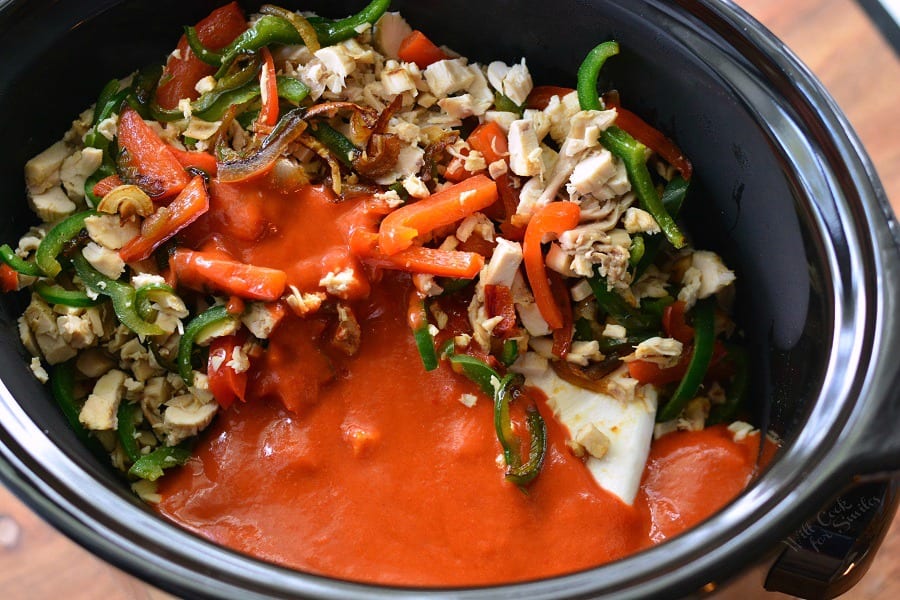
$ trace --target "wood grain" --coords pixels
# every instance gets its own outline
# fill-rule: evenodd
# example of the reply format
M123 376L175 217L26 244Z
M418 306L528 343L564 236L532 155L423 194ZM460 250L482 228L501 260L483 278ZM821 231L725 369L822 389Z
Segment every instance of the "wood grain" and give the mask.
M900 61L858 6L850 0L739 0L738 4L762 22L804 61L825 85L842 108L871 156L895 211L900 213ZM101 598L113 600L138 598L152 600L167 598L165 594L130 577L89 554L47 525L4 489L0 488L0 592L5 600L64 597L71 600ZM900 598L900 520L895 520L886 540L867 577L844 597L853 600ZM778 597L763 592L754 581L753 587L743 588L738 598Z

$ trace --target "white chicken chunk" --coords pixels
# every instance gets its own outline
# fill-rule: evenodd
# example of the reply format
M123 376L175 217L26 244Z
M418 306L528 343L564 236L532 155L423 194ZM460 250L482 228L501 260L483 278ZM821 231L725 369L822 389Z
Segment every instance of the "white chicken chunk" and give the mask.
M726 267L719 256L712 251L693 251L691 258L691 266L687 268L682 279L683 287L679 294L678 299L685 302L689 309L697 300L709 297L731 284L735 279L734 273Z
M629 207L625 213L623 221L625 228L628 233L648 233L652 234L661 232L659 225L650 213L642 209L635 207Z
M489 64L487 70L488 80L495 89L504 95L517 105L522 106L525 102L533 87L532 78L523 58L520 63L509 66L502 62L496 61Z
M457 58L437 61L428 66L423 73L425 79L432 94L439 99L447 97L456 92L464 90L472 84L475 78L474 74L467 66L465 58Z
M382 54L391 59L398 59L399 48L401 44L412 32L412 28L398 12L386 12L376 23L374 27L373 40L375 47L380 50Z
M162 430L166 445L173 446L194 435L208 426L217 412L219 407L215 401L205 402L193 394L182 394L169 400L165 404L166 408L163 414Z
M40 194L60 184L60 169L63 162L71 153L71 148L63 141L58 141L51 146L28 161L25 166L25 178L29 193Z
M79 421L88 429L99 431L115 430L119 424L116 416L124 391L124 384L127 377L126 373L118 369L114 369L101 376L95 384L92 392L84 403L79 415Z
M391 95L396 95L411 91L415 92L417 88L415 79L406 65L402 65L394 61L388 61L381 73L380 80L386 92Z
M256 338L263 339L267 339L275 328L280 322L284 315L283 311L276 308L268 303L258 302L251 302L241 317L241 321Z
M85 259L97 270L108 277L116 280L124 271L125 264L119 254L94 242L89 242L84 248L82 252Z
M345 87L345 78L356 70L356 63L343 46L338 45L321 48L313 54L320 60L327 70L333 77L329 78L327 85L330 91L335 92L339 92Z
M84 188L86 179L96 171L102 163L103 157L103 151L97 148L87 147L74 153L63 161L60 170L60 178L65 189L70 198L77 199L83 199L85 195Z
M542 171L542 152L532 119L519 119L510 124L508 138L509 162L510 169L517 175L522 176L533 176L540 175Z
M656 363L661 368L666 368L674 366L679 362L683 351L683 343L673 338L665 338L656 336L649 338L639 343L635 350L633 355L635 359Z
M591 150L575 167L567 185L567 190L573 198L586 195L590 195L599 200L606 200L622 194L630 190L630 185L625 177L626 187L621 186L618 177L620 169L624 172L624 163L614 158L608 150L602 148L598 150Z
M496 248L490 260L481 272L480 281L487 285L503 285L511 288L516 275L523 259L522 246L517 242L510 241L498 236Z
M37 295L33 293L31 301L24 314L24 320L45 360L51 365L62 363L76 355L77 350L68 345L61 335L57 327L55 314L48 304Z
M140 233L140 228L136 221L130 220L123 221L118 215L109 215L102 214L89 216L85 220L85 227L90 238L98 244L110 250L118 250Z
M74 202L71 201L61 187L57 186L37 194L29 194L29 204L34 213L45 223L51 223L72 214L77 208Z

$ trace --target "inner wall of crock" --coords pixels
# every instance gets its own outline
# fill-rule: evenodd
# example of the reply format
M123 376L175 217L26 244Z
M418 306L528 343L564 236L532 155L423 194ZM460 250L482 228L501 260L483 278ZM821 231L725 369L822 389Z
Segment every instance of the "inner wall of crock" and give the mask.
M751 346L755 371L750 396L756 407L754 421L765 423L788 441L813 402L825 371L831 336L829 314L820 286L828 286L827 265L807 209L809 203L792 192L789 164L772 150L763 131L746 108L697 57L672 34L674 20L654 7L605 1L526 2L499 0L487 12L484 1L458 0L449 11L443 1L392 2L417 27L475 61L526 59L536 84L573 85L578 64L589 49L603 40L618 39L623 53L610 60L602 75L601 86L620 91L622 102L673 137L692 160L696 173L684 218L697 246L718 250L738 273L738 321ZM103 11L113 1L71 2L67 9L50 0L28 0L0 15L0 139L5 140L4 160L0 162L1 242L12 242L35 220L25 204L22 168L26 160L61 137L74 117L92 103L105 81L164 58L179 37L182 24L194 22L220 3L159 0L153 3L125 2ZM91 474L110 484L117 476L82 449L45 391L28 372L14 322L28 298L3 296L0 314L0 356L4 381L35 423ZM337 17L358 10L360 2L308 1L294 5ZM499 17L515 25L497 26ZM661 19L662 27L645 18Z

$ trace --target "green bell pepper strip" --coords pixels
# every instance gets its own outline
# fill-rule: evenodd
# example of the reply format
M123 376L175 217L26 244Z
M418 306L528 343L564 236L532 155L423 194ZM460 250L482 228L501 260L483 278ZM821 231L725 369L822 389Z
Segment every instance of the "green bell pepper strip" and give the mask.
M512 429L509 407L515 388L521 386L521 376L509 374L502 380L498 389L494 394L494 422L496 434L501 445L507 467L506 479L520 487L524 487L538 475L542 467L546 451L547 442L546 435L546 425L536 409L529 408L527 412L526 425L530 435L529 458L523 465L519 450L520 441Z
M128 474L134 477L151 481L155 481L164 474L164 469L184 465L192 455L189 450L180 446L171 447L167 446L163 446L146 455L141 456L129 469Z
M193 385L194 376L193 375L192 358L195 341L202 331L208 327L218 325L228 320L234 320L234 316L228 312L226 305L217 305L209 308L188 323L180 340L177 359L178 371L184 382L189 386Z
M646 251L646 246L644 237L639 234L632 237L631 244L629 250L629 262L634 268L638 265L644 256Z
M192 114L206 121L216 121L222 118L225 112L233 105L242 105L257 99L261 94L258 81L251 81L237 88L211 92L198 99L196 108L192 104ZM276 76L279 97L286 100L293 105L297 105L308 96L309 88L299 80L291 77Z
M614 41L607 41L596 46L589 52L579 67L577 74L577 94L581 110L603 110L603 104L599 96L597 85L600 72L607 59L619 53L619 44Z
M92 298L82 291L78 290L68 290L57 284L51 284L44 281L36 281L32 287L35 292L48 303L54 305L61 305L73 307L83 307L85 308L95 306L103 302L98 298Z
M117 435L123 450L131 463L136 463L141 457L141 453L134 435L136 430L135 425L135 419L139 406L123 400L120 403L117 412Z
M258 80L261 63L259 57L253 56L246 66L236 72L221 78L217 82L215 88L205 93L196 100L191 103L191 108L193 113L202 113L210 109L218 100L222 95L244 87L245 85Z
M424 367L425 371L432 371L436 369L438 365L438 358L435 346L435 340L429 328L424 297L412 297L410 300L410 309L409 321L417 348Z
M87 288L94 293L109 297L112 302L113 309L119 321L134 332L141 338L163 334L165 331L157 325L144 320L138 313L135 298L135 290L132 286L110 278L97 271L84 257L80 252L73 258L73 264L79 277Z
M501 377L494 369L482 361L469 355L463 354L452 354L448 357L452 365L472 381L477 384L484 393L493 398L496 394L501 382Z
M220 66L222 63L223 54L207 49L200 40L195 27L191 26L184 26L184 35L192 52L199 60L212 66Z
M659 320L652 315L643 313L631 306L617 293L608 289L606 279L595 269L595 275L587 280L600 307L607 314L612 317L621 325L628 329L643 330L659 330Z
M466 288L472 284L474 280L472 279L465 279L445 277L438 277L436 280L438 285L444 290L442 295L447 295L455 293Z
M81 233L84 228L85 219L98 213L92 210L88 210L70 216L57 223L46 235L41 241L35 255L36 263L45 276L54 278L61 272L62 268L58 258L67 243Z
M707 421L707 426L732 421L736 416L745 398L749 382L749 358L745 349L739 346L728 344L726 360L734 366L735 371L727 390L725 403L713 406Z
M694 348L692 356L684 376L670 399L657 413L656 422L665 422L676 418L683 410L690 400L694 398L705 376L711 361L715 342L715 307L713 298L708 298L698 302L693 310Z
M271 15L263 15L248 29L240 35L221 51L218 70L214 76L218 79L227 74L232 64L239 55L253 53L264 47L274 44L289 45L303 44L301 36L293 24L283 18Z
M519 105L518 105L507 96L499 92L495 92L494 107L497 111L516 113L520 118L524 111L524 107Z
M662 204L669 215L674 219L679 214L688 190L689 183L680 176L676 176L666 186L662 195ZM662 246L663 238L658 235L644 237L644 255L634 267L634 280L637 281L646 270L655 260Z
M504 341L499 358L502 364L508 367L512 365L517 360L519 355L518 348L518 342L514 339L509 339Z
M292 45L303 44L303 38L294 23L287 19L271 14L266 14L261 17L246 31L239 36L219 53L219 61L211 64L221 65L215 76L220 77L227 73L231 65L238 55L254 52L262 48L273 44ZM358 13L347 18L335 21L319 18L306 19L312 25L321 46L330 46L358 35L357 28L367 23L372 25L386 12L391 0L375 0ZM212 59L214 54L205 49L207 58Z
M432 371L436 369L438 365L438 360L433 337L427 326L418 328L413 331L415 342L424 367L425 371Z
M295 12L282 7L270 4L265 4L258 9L261 14L267 14L280 17L288 21L294 26L304 43L313 54L320 49L321 45L316 31L306 18Z
M113 78L102 90L95 105L92 125L84 137L85 146L103 150L103 158L101 166L85 179L84 191L87 202L91 206L96 206L100 200L93 192L94 185L102 179L116 173L114 152L112 146L112 142L100 133L97 128L101 122L120 110L123 102L130 99L135 93L133 88L129 87L119 90L119 81Z
M684 237L670 215L665 210L653 184L646 162L649 150L629 134L616 126L612 126L601 132L600 141L604 147L624 162L629 179L642 207L652 215L669 241L676 249L684 246ZM577 92L581 110L600 110L604 108L597 89L597 81L600 71L608 58L619 53L619 44L613 40L600 44L591 50L580 66L577 75Z
M97 130L98 124L119 110L122 103L132 92L131 87L119 90L120 83L116 78L107 83L101 92L95 105L91 128L85 135L84 142L86 146L105 150L111 142Z
M8 244L4 244L0 246L0 259L10 267L20 274L28 276L37 277L41 276L42 272L38 266L33 262L20 258Z
M90 435L89 431L83 426L79 419L80 407L74 396L75 384L75 375L74 359L51 367L49 377L50 392L76 436L91 452L98 456L106 456L106 453L98 441Z
M625 131L615 126L611 126L602 132L600 138L601 143L614 155L621 159L625 165L629 179L643 209L650 213L656 221L669 242L676 248L682 248L685 244L684 236L671 216L665 209L653 183L646 162L648 149Z
M346 18L334 21L318 18L309 18L308 20L315 30L321 46L330 46L359 35L358 28L365 24L374 25L389 8L390 0L374 0L359 12Z
M101 166L92 174L86 178L85 182L84 191L86 200L89 206L95 207L100 204L101 199L92 192L94 187L100 180L117 173L114 159L110 158L105 154Z
M495 431L502 449L507 467L506 479L522 488L532 481L539 473L542 467L547 447L546 425L538 411L532 408L527 410L526 425L530 435L530 444L528 460L523 464L519 450L520 442L513 430L509 410L510 401L517 395L517 390L522 384L522 377L517 374L509 374L502 378L494 369L481 360L465 354L452 354L452 341L442 348L442 355L449 354L449 361L472 381L478 385L482 391L493 399Z
M333 153L338 160L347 167L352 167L354 161L361 153L360 149L355 146L349 139L325 122L317 122L311 128L311 134L320 142Z
M145 119L149 118L149 106L153 101L155 96L155 92L163 72L163 65L158 63L141 69L135 77L130 98L134 99L137 105L135 108L141 115Z
M139 315L146 320L154 318L157 312L152 308L151 303L153 301L152 294L163 293L175 296L176 294L173 288L167 284L155 283L151 283L140 287L135 290L135 305Z

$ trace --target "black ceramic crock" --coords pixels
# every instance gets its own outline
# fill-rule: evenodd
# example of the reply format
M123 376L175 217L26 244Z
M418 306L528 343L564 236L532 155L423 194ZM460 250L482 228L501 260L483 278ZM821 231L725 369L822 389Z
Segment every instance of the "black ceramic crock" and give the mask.
M536 82L572 86L579 60L599 41L616 38L624 50L604 68L601 85L619 90L624 103L675 138L695 165L695 188L687 219L698 246L718 249L739 274L739 322L751 342L754 370L752 393L756 422L783 438L783 448L771 466L725 509L685 534L627 559L563 577L495 588L428 590L439 597L527 598L678 596L705 590L754 564L765 564L768 588L810 597L838 594L860 577L894 512L900 438L894 431L900 417L900 324L897 317L900 277L897 226L873 168L847 122L824 89L779 41L732 3L715 0L656 0L454 1L419 0L393 3L415 27L477 61L526 59ZM27 367L14 325L24 299L5 297L0 308L0 479L29 505L67 535L115 565L180 595L223 597L304 596L330 598L419 596L424 590L371 587L288 571L221 548L163 521L134 498L120 479L83 449ZM216 5L209 1L0 0L0 203L0 241L11 242L33 221L24 201L23 162L59 138L77 113L89 106L106 80L163 58L179 37L182 24L195 22ZM297 6L335 17L357 11L361 2L309 1Z

